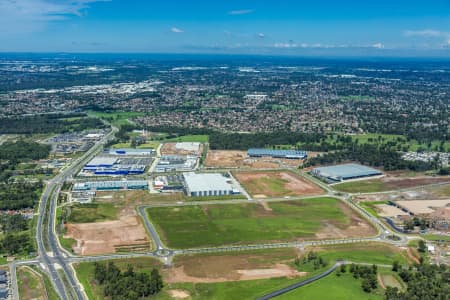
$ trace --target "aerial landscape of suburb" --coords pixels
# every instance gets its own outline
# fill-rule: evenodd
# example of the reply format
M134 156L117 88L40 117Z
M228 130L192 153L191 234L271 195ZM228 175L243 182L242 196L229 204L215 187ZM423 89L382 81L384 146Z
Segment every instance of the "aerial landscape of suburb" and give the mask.
M0 300L450 300L450 1L370 1L251 1L37 0L0 0Z

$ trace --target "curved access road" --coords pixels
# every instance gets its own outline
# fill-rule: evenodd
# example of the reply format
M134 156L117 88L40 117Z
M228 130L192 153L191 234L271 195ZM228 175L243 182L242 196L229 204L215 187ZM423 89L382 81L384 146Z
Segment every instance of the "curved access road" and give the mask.
M295 283L291 285L286 287L270 293L256 299L261 300L268 300L286 293L303 286L307 285L311 283L327 276L336 270L341 264L345 264L345 262L341 262L337 261L331 268L320 274L314 276L303 281Z

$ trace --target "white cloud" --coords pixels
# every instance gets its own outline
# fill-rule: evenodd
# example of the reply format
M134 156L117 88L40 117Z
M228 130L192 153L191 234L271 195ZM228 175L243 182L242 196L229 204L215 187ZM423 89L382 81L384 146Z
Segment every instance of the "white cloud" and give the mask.
M228 12L229 15L241 15L250 14L254 12L256 10L250 9L242 9L240 10L233 10Z
M260 38L265 38L265 34L263 33L259 33L258 36Z
M408 37L412 37L416 36L423 37L450 37L450 33L442 31L430 29L426 29L422 30L408 30L404 31L404 35Z
M185 31L176 27L172 27L171 30L171 32L176 33L182 33Z
M24 0L0 0L0 33L9 33L11 34L23 32L31 32L42 29L48 22L62 20L70 16L83 16L90 3L99 2L106 2L111 0Z
M382 49L383 49L385 48L384 44L380 43L376 43L372 45L373 48Z

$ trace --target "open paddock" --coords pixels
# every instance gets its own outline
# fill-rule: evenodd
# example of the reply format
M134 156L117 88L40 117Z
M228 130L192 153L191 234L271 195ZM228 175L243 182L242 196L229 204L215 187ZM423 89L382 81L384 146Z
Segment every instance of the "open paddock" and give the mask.
M290 171L256 171L254 172L236 172L233 174L235 177L243 186L249 194L256 198L280 197L291 196L307 196L324 194L324 192L320 187L304 178Z
M368 193L379 192L411 188L433 184L442 183L450 183L450 177L435 177L429 176L407 177L402 177L392 176L388 175L381 178L372 179L356 181L346 182L334 185L332 186L337 190L350 193Z
M296 241L316 239L372 236L377 232L363 218L339 200L334 198L324 197L291 201L260 203L226 204L211 204L176 207L164 207L152 208L147 210L149 218L155 226L165 244L173 248L185 248L211 246L248 244L266 242Z

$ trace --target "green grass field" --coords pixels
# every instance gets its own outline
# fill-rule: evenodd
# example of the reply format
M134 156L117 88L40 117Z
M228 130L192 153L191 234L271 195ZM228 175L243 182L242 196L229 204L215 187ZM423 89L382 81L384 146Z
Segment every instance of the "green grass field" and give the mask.
M328 266L309 274L305 277L291 278L278 278L243 281L236 281L213 283L166 283L162 292L156 296L148 299L162 300L171 299L170 291L175 289L187 292L192 299L217 299L221 300L236 299L255 299L267 293L284 287L320 272L332 265L336 259L344 257L350 261L383 264L390 264L395 258L404 263L403 257L397 257L400 253L398 249L388 245L368 243L365 244L352 244L322 247L318 253L328 261ZM289 297L283 299L381 299L381 291L377 290L377 294L365 294L360 287L361 281L355 279L347 273L339 278L333 274L309 286L304 287L282 297ZM251 257L251 261L257 265L263 263L270 265L281 261L288 263L295 258L295 251L291 252L286 249L271 249L269 250L247 251L224 254L222 253L212 254L212 253L189 256L190 260L186 262L183 256L175 258L174 263L176 267L183 266L196 273L203 273L202 265L195 264L200 257L218 255L218 259L224 255L231 255L236 256L243 255L247 257ZM80 263L75 266L78 277L84 286L89 299L102 299L100 288L93 283L93 263ZM135 270L148 272L154 267L162 268L159 262L150 258L115 260L116 265L125 270L128 264L133 265ZM389 269L380 268L381 273L389 273ZM326 292L328 285L333 293ZM336 298L327 298L328 295L336 295Z
M409 151L417 151L418 149L429 150L429 149L434 150L439 147L441 142L437 140L432 141L430 149L428 146L428 143L420 143L416 140L413 139L408 141L405 137L401 135L385 134L367 133L369 134L363 134L351 135L353 141L357 140L359 144L365 144L384 143L396 141L402 141L397 143L401 145L401 150L407 149ZM327 142L333 144L335 143L340 144L337 140L337 134L333 135L328 135L326 141ZM446 141L444 144L445 151L450 151L450 142ZM294 145L280 145L284 148L288 148ZM302 143L299 143L298 146L302 147Z
M205 205L178 207L171 207L153 208L148 210L148 215L156 227L165 243L170 247L179 248L209 246L216 246L230 244L242 244L269 241L281 241L294 240L300 238L314 238L315 233L322 228L322 222L326 220L339 226L347 226L351 220L339 209L339 200L332 198L319 198L269 203L271 210L266 210L259 204Z
M391 188L385 185L385 183L378 179L373 179L371 180L355 181L342 183L334 185L333 184L333 188L339 191L350 193L369 193L387 191Z
M383 299L383 293L381 289L378 289L371 293L365 293L361 287L361 279L354 279L350 273L347 272L338 277L335 272L322 279L278 297L275 299L286 300L302 300L319 299L342 300L370 300Z
M136 148L139 149L156 149L159 145L160 143L156 141L150 141L143 144L138 145ZM118 143L113 145L110 147L116 149L121 148L131 148L131 143Z
M358 243L356 244L343 244L339 245L323 246L318 249L313 249L319 253L321 257L330 262L334 262L338 260L342 260L351 261L357 263L367 263L391 265L395 260L403 264L408 264L409 261L406 253L395 247L388 244L374 243Z
M87 204L82 204L74 205L70 207L71 212L69 216L67 221L70 223L84 223L99 222L117 219L118 209L114 204L108 203L91 203Z
M126 124L132 124L127 120L130 118L144 115L144 113L136 112L98 112L90 111L88 114L89 116L103 119L109 122L113 125L116 126L120 126Z
M164 139L163 142L194 142L207 143L209 140L209 136L207 135L184 135L186 136L181 136L174 138L168 139Z
M449 235L445 235L429 234L425 234L420 236L424 238L425 239L431 241L450 241L450 237Z

